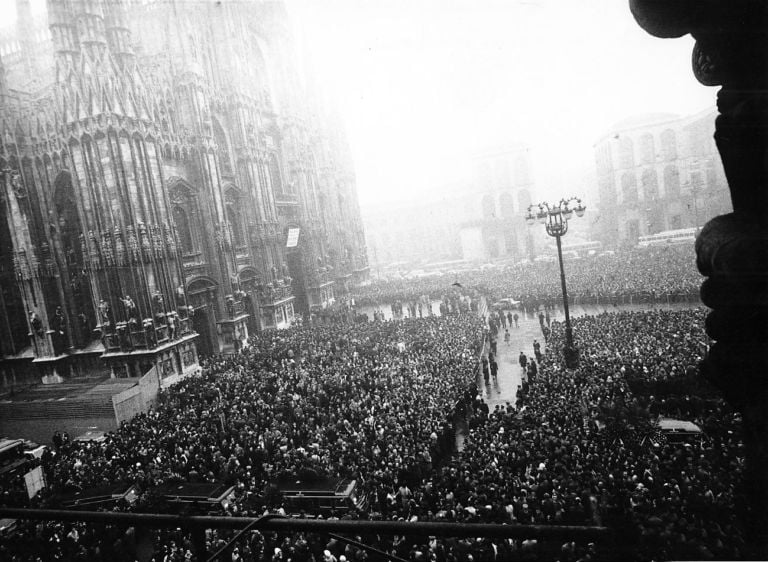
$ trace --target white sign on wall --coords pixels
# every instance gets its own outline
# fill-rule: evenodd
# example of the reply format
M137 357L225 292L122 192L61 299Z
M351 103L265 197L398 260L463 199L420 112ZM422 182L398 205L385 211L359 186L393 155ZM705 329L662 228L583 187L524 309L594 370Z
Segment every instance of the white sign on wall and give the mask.
M292 248L297 246L299 237L300 229L298 228L289 228L286 248Z

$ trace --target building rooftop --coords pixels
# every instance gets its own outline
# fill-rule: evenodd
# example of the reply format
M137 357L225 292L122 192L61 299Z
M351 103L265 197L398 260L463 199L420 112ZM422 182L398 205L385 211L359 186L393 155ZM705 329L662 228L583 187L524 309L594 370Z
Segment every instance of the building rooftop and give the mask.
M679 119L681 116L676 114L659 112L660 113L650 113L631 116L616 123L610 127L610 131L617 131L649 126Z

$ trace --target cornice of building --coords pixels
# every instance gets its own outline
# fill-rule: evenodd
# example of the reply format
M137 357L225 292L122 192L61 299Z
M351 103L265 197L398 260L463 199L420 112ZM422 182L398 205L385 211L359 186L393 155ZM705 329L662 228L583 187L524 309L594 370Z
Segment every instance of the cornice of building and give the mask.
M681 116L676 114L658 113L643 114L627 118L618 122L613 125L602 135L594 142L593 146L596 147L603 142L622 134L635 134L653 129L657 129L665 126L675 129L680 129L707 118L711 116L713 121L717 113L715 106L711 106L695 113Z

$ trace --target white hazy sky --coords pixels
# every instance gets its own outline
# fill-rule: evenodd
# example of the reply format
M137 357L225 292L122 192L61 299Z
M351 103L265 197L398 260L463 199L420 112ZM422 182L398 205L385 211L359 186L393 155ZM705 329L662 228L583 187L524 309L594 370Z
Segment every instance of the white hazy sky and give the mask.
M469 156L485 147L513 140L531 145L538 195L550 197L574 193L573 185L594 167L592 145L612 124L627 117L648 112L694 113L714 104L716 90L696 83L690 68L693 39L659 40L643 32L631 17L627 1L611 0L286 0L302 37L318 82L344 119L355 160L361 204L412 198L422 190L467 177ZM0 0L0 23L13 22L15 0ZM45 4L42 0L33 0L34 9Z
M522 141L531 146L539 196L573 194L572 183L594 167L593 144L612 124L630 116L648 112L695 113L714 104L716 89L703 87L693 77L690 62L693 39L662 40L651 37L636 24L624 0L289 0L288 4L309 46L313 69L344 117L355 159L361 203L369 205L379 201L411 197L425 187L437 185L465 176L467 157L487 145L507 141Z

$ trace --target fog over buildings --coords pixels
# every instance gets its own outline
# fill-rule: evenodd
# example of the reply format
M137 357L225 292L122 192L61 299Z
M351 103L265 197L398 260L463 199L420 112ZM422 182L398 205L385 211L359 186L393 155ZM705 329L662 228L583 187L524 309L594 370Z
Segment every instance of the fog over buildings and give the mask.
M690 71L691 38L686 37L674 42L659 42L638 28L624 2L603 1L569 2L550 0L517 2L491 1L424 1L362 2L337 0L332 2L295 1L288 4L303 29L318 79L337 101L349 131L363 203L409 197L428 187L472 177L471 156L500 143L519 142L531 146L533 169L542 194L556 198L572 191L572 185L594 168L592 146L614 123L635 115L661 112L688 115L713 105L714 90L698 84Z
M249 332L292 326L296 318L345 300L351 285L367 280L368 264L352 161L342 121L321 96L305 66L289 14L281 2L52 1L47 4L18 0L0 39L0 168L2 175L0 238L2 376L5 385L35 374L54 383L69 374L84 376L107 368L113 376L135 377L155 368L162 380L199 371L198 354L230 353L248 345Z
M766 338L765 275L766 79L768 3L568 0L0 0L0 560L209 560L297 562L556 560L563 562L766 559L768 518Z
M501 142L521 142L531 146L533 165L542 195L559 196L594 168L592 146L614 123L636 115L659 112L689 115L713 105L713 89L699 85L689 71L692 40L687 36L673 42L659 42L638 28L624 2L597 0L575 3L556 0L507 1L372 0L289 0L286 4L318 88L333 104L348 128L362 203L407 198L435 186L471 177L470 155ZM16 16L16 0L1 0L0 19L9 27ZM31 0L32 13L43 11L43 0Z

